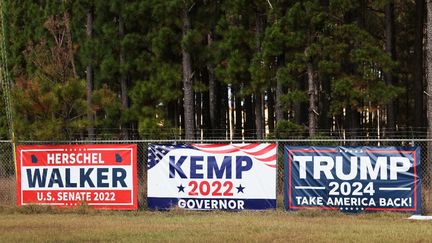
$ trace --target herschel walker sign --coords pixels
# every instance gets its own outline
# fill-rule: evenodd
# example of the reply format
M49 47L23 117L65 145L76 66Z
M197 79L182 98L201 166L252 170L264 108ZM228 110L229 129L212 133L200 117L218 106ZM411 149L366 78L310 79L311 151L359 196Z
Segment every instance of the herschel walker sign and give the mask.
M307 208L320 208L330 210L337 210L353 212L364 211L397 211L415 213L421 213L421 182L419 173L420 161L420 149L416 147L407 148L397 147L301 147L285 146L285 206L287 210Z
M47 145L17 146L17 205L23 205L32 204L53 205L64 207L74 206L84 203L95 208L118 209L137 209L137 189L136 144L109 144L105 145Z
M167 209L175 207L196 210L213 210L274 209L276 205L276 144L198 144L186 145L150 144L148 151L148 207L154 209Z

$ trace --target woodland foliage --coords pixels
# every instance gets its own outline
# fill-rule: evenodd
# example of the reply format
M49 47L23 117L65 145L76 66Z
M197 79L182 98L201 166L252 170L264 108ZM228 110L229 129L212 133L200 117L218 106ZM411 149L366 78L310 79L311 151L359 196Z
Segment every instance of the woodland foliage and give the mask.
M185 128L192 127L194 138L279 138L320 136L371 137L386 137L424 134L426 121L423 114L414 113L419 105L425 112L423 74L415 58L423 52L422 44L424 16L416 18L420 4L424 9L424 1L374 0L281 0L253 1L246 0L214 1L202 0L92 1L80 0L7 1L5 5L6 43L10 75L13 80L12 103L14 114L15 133L18 139L84 139L89 137L87 127L95 127L95 138L185 138ZM5 111L0 109L0 138L7 138L8 130ZM86 71L89 64L93 69L91 100L86 100L89 87ZM193 116L186 115L183 103L192 92ZM90 11L94 17L92 24L93 33L91 38L86 34L87 18ZM184 85L185 71L191 69L192 90ZM94 119L88 119L88 111Z

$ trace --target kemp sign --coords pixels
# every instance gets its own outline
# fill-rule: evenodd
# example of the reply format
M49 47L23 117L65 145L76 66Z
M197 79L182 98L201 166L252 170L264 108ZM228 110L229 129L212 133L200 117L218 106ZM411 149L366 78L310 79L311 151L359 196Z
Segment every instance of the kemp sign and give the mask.
M285 146L285 208L289 210L307 208L318 208L330 210L338 210L351 212L368 211L397 211L415 213L421 213L421 182L419 173L420 163L420 149L416 147L409 148L393 147L295 147Z
M194 210L238 210L249 209L253 210L274 209L276 205L276 144L202 144L182 145L160 144L150 144L148 152L148 206L152 209L168 209L176 207Z
M95 208L118 209L137 209L137 188L136 145L128 144L111 144L107 145L51 145L17 146L17 205L33 204L54 205L61 207L69 207L81 204L86 204Z

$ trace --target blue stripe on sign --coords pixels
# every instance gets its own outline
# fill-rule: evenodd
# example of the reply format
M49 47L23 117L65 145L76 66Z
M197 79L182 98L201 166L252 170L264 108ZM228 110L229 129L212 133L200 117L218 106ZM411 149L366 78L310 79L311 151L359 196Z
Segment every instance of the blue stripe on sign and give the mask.
M232 210L236 211L243 210L259 210L276 209L276 199L239 199L217 198L210 198L206 199L198 198L162 198L150 197L146 200L148 201L148 206L150 209L161 210L167 210L176 207L194 210Z

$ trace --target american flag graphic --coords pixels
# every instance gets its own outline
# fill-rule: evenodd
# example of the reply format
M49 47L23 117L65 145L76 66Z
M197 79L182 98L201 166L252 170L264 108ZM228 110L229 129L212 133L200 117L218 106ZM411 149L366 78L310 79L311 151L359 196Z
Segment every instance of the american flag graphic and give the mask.
M150 144L148 151L148 169L153 167L162 160L163 157L172 150L175 149L184 148L200 150L200 151L212 154L229 154L238 152L242 152L248 155L270 167L275 168L277 167L276 158L276 144L255 143L253 144L193 144L189 145L185 144L180 145L166 144Z
M148 169L152 168L153 167L161 161L164 156L172 150L176 149L185 148L192 149L196 149L186 144L175 145L173 144L149 144L148 149Z

